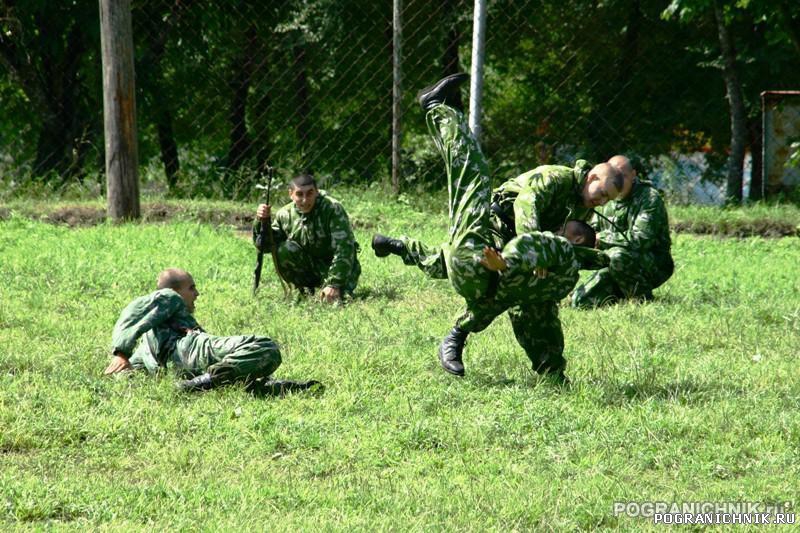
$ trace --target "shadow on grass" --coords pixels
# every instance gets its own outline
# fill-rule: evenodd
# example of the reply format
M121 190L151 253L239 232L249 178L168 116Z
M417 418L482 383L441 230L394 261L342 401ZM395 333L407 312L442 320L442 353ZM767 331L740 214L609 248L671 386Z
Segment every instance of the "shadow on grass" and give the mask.
M357 289L352 298L355 301L363 301L380 299L394 301L401 299L401 296L395 287L385 286L379 287L365 287Z
M315 380L306 381L274 380L256 380L247 384L245 390L253 396L259 398L270 398L275 397L282 398L291 394L303 393L315 397L320 397L324 392L325 388L323 384Z
M741 388L736 388L712 382L699 382L695 380L681 380L668 383L658 383L653 381L621 383L617 382L607 382L601 386L602 394L597 403L610 406L621 405L633 402L658 401L676 402L685 405L703 405L726 397L741 396L745 393Z

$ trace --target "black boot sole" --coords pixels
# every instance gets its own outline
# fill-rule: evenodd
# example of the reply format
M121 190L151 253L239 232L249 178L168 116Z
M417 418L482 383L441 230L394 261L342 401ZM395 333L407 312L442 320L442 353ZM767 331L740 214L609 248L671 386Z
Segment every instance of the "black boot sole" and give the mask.
M469 75L465 73L456 73L443 78L434 84L424 88L417 93L417 101L423 109L426 109L425 101L431 97L431 95L443 89L444 87L452 82L462 83L468 79Z

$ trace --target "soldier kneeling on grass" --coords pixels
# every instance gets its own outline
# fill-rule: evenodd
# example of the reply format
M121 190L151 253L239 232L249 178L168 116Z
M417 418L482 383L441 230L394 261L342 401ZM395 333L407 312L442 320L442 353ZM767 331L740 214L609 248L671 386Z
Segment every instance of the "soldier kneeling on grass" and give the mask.
M319 296L321 300L331 303L341 300L345 295L351 295L355 289L361 272L360 264L357 258L358 246L347 214L341 203L319 190L313 176L304 174L295 177L290 183L288 192L292 202L281 208L272 219L273 240L275 244L280 271L287 280L302 291L312 293L318 288L322 288ZM253 240L256 247L269 253L260 236L262 221L270 217L271 205L261 204L258 208L253 230Z
M151 373L170 366L188 379L178 384L182 391L208 390L220 385L243 381L251 393L281 393L291 390L306 389L319 382L294 382L271 379L271 375L282 362L278 345L266 336L212 336L203 330L193 316L195 301L199 294L192 276L182 269L170 268L160 273L157 280L157 290L151 294L137 298L124 309L116 323L112 336L112 361L104 371L107 375L133 369L145 369Z

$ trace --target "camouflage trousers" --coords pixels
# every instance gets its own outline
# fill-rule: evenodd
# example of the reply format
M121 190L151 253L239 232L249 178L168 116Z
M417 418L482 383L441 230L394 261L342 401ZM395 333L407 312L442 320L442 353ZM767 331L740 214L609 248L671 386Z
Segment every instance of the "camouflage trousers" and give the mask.
M582 284L573 291L572 306L579 308L592 308L611 304L624 299L643 298L652 298L652 290L660 286L670 278L674 269L674 264L669 254L657 256L651 252L638 252L620 247L613 247L603 251L609 259L609 266L596 271Z
M446 105L438 105L428 112L426 117L428 129L439 152L444 160L448 186L449 228L449 240L441 249L441 259L429 259L434 269L433 262L440 262L456 292L468 301L484 298L489 288L493 273L480 264L484 247L496 245L490 217L491 181L486 160L477 141L470 131L463 113Z
M192 376L208 372L214 381L220 383L228 383L236 381L248 381L269 376L281 365L281 357L278 345L268 337L258 336L215 336L202 332L190 331L186 336L178 340L167 362L183 375ZM158 370L158 363L148 355L143 356L144 350L137 350L129 361L134 368L145 368L150 372Z
M320 288L327 274L331 264L314 257L305 250L303 246L293 240L287 240L280 243L277 247L277 257L281 271L288 281L299 288L305 287ZM352 257L353 267L343 287L339 287L343 293L352 294L356 287L361 273L361 268L357 257Z
M486 329L498 316L507 311L516 339L532 363L533 369L540 373L559 371L565 369L566 363L563 357L564 339L558 312L558 302L570 292L578 277L578 264L573 265L566 274L556 275L552 273L545 280L540 280L527 271L514 271L514 257L525 254L532 248L523 235L512 240L503 249L502 254L511 266L499 281L494 296L475 300L467 300L467 308L457 320L456 326L465 331L475 333ZM405 264L416 266L429 277L435 279L447 279L447 273L442 247L431 247L418 240L402 237L405 248L402 258Z
M508 310L516 337L530 359L536 372L555 371L564 369L563 351L564 343L556 302L567 294L577 280L577 263L567 286L551 278L552 286L540 282L530 271L505 271L502 284L497 274L488 270L480 263L484 247L498 247L502 244L494 228L490 208L492 190L486 160L462 113L442 104L427 112L428 129L444 161L448 184L449 202L449 241L440 247L432 248L419 241L403 237L405 252L402 257L405 264L417 266L430 277L438 279L447 278L455 289L466 301L466 311L457 321L457 326L466 332L479 332L489 326L496 317ZM522 235L503 246L503 255L512 265L515 254L524 255L530 243Z

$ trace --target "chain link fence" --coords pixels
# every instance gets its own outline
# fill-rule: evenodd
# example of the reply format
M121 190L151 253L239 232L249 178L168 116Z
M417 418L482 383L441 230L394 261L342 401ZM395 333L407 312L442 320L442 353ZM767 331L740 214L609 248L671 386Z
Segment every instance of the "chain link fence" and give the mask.
M132 7L135 54L140 174L144 187L180 195L248 197L267 166L276 167L284 180L301 171L313 172L324 185L389 183L392 157L392 3L361 0L289 0L282 2L189 0L134 0ZM663 17L664 2L642 0L596 1L488 0L482 142L497 181L544 163L570 164L579 157L597 161L619 152L629 154L665 187L678 189L703 177L721 183L730 142L730 122L713 15L696 17L690 24ZM43 4L31 1L2 3L0 47L4 68L0 84L0 172L11 187L27 181L56 188L71 184L103 184L102 92L97 5L93 2ZM426 135L424 118L415 101L416 91L449 73L470 70L473 2L464 0L404 0L402 14L402 187L442 187L441 165ZM742 36L739 64L747 106L752 173L760 175L760 91L800 87L800 57L787 42L777 47L766 25L740 19L731 18L731 34ZM769 52L770 62L751 61Z

